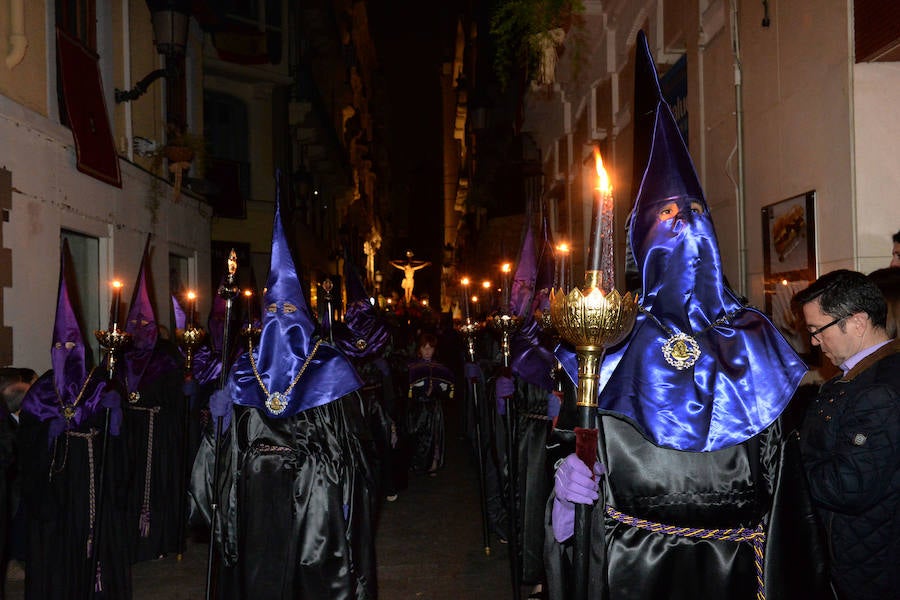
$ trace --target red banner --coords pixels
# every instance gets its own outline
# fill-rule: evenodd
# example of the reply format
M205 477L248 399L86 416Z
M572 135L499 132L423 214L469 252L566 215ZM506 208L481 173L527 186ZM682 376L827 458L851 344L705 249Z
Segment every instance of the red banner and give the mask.
M121 187L121 178L118 159L105 102L97 55L61 29L57 28L57 47L65 107L75 143L78 170L117 187Z

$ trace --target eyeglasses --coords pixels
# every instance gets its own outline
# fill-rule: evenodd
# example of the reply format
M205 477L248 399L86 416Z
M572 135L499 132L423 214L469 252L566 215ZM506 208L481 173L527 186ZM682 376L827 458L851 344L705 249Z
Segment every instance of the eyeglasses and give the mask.
M809 337L820 341L818 336L827 329L833 326L846 319L846 317L840 317L817 329L809 332Z

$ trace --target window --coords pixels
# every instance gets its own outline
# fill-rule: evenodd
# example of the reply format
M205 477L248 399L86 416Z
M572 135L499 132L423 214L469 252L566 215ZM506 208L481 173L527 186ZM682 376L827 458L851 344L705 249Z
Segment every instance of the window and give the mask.
M206 178L214 184L214 191L206 196L212 205L216 216L232 218L244 218L246 214L246 201L250 195L250 181L248 109L245 103L236 97L221 93L206 91L204 95L204 116L206 128L205 137L214 154L208 157Z
M282 0L219 0L212 3L219 14L225 14L224 25L213 34L213 44L221 59L240 64L280 64L282 59L282 49L283 11Z
M101 356L99 344L92 332L108 326L101 318L99 270L99 240L73 231L61 230L61 240L68 241L72 262L72 270L70 274L74 276L75 290L70 289L71 300L75 314L79 317L85 344L88 353L87 362L93 365L99 364Z
M96 5L95 0L56 0L56 26L78 40L87 48L95 52L97 48L96 33ZM64 100L60 68L57 60L57 99L61 125L69 127L70 123Z

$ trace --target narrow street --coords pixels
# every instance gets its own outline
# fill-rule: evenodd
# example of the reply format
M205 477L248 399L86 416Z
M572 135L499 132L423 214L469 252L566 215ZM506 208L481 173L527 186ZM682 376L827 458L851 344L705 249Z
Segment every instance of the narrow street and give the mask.
M468 443L459 433L460 420L456 411L447 407L447 459L445 467L436 477L410 476L408 489L400 491L397 501L383 503L376 537L380 600L450 600L511 597L507 547L492 536L490 556L486 556L483 547L479 506L477 476ZM180 562L174 557L133 565L134 600L196 600L204 598L208 545L189 541L187 550ZM8 581L6 599L17 600L24 598L24 581Z

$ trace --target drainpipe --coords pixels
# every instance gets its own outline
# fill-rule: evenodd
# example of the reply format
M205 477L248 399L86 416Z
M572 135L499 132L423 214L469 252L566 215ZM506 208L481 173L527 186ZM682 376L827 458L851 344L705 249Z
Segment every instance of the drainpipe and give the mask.
M130 0L122 0L122 16L123 61L123 89L128 90L132 88L131 71L131 52L130 29ZM130 101L124 103L125 152L129 161L134 162L132 110Z
M746 298L748 287L745 211L744 154L742 83L742 69L740 51L739 22L737 0L731 0L731 12L730 16L733 54L734 58L734 74L736 121L737 177L736 188L736 210L739 258L738 293Z
M20 64L24 58L28 43L25 33L24 0L10 0L10 29L9 42L10 50L5 59L6 65L10 70Z

